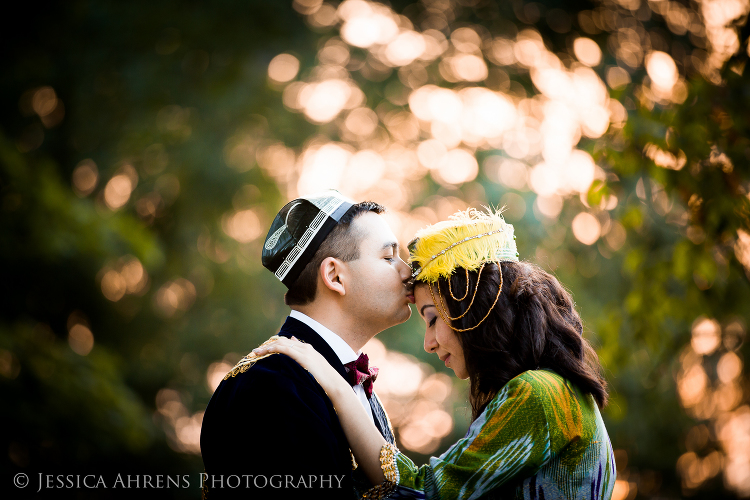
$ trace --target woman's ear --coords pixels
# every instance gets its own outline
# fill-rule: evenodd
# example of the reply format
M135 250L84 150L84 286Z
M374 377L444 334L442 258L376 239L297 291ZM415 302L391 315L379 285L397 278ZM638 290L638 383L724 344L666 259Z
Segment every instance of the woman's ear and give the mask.
M321 262L320 270L319 274L323 282L323 285L330 290L343 296L347 293L344 285L345 265L343 262L333 257L328 257Z

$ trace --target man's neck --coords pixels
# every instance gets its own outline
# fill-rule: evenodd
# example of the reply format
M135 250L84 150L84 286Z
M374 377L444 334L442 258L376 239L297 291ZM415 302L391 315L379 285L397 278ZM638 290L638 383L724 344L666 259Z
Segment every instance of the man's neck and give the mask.
M370 332L362 331L361 327L336 311L325 307L317 307L313 305L307 305L303 306L293 306L292 309L304 314L327 328L337 335L349 345L354 352L359 352L362 348L377 332Z

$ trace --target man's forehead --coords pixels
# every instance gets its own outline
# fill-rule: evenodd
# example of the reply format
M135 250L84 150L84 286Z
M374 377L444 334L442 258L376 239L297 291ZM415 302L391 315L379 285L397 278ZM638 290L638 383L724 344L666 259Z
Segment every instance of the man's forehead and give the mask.
M358 231L362 242L375 249L379 250L391 247L395 245L394 249L398 249L398 241L390 227L382 216L373 212L369 212L356 218L353 222L355 231Z

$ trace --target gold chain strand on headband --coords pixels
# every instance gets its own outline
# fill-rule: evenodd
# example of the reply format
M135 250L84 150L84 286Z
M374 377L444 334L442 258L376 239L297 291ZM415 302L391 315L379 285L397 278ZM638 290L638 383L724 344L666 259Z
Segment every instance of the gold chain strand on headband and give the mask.
M454 318L450 316L447 307L443 298L441 290L439 284L439 280L436 284L438 292L440 299L440 307L442 307L444 312L444 317L448 318L449 320L454 321L460 319L466 315L469 311L475 299L477 293L482 271L484 269L485 263L483 263L478 272L477 282L472 299L469 304L465 312L459 316Z
M453 327L449 321L444 317L439 307L435 306L438 312L445 323L453 330L457 332L463 332L473 330L477 328L485 321L492 311L497 303L499 299L502 289L503 282L502 271L500 262L497 262L497 264L500 276L500 282L497 294L495 300L485 316L475 326L468 328L464 329L460 329ZM430 290L434 303L435 299L434 293L432 289L432 285L429 285Z
M455 301L460 302L464 300L468 296L469 290L469 278L468 269L465 268L466 276L466 288L465 295L461 298L459 299L454 296L452 292L451 285L451 281L449 277L448 281L449 289L449 293L454 300Z
M430 290L431 296L436 309L443 322L452 327L449 320L445 317L445 315L442 311L437 301L434 293L432 284L429 284L428 286ZM436 286L440 287L439 286L439 282L436 282Z

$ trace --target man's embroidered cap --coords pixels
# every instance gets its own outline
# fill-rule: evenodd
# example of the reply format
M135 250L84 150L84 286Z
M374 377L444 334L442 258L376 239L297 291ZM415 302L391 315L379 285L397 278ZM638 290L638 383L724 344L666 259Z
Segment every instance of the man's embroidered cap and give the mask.
M289 288L295 281L330 232L345 214L355 203L334 189L325 192L298 198L285 205L275 217L267 234L262 252L262 264Z
M410 261L412 268L412 279L428 283L436 283L440 277L449 278L458 267L471 271L479 269L485 262L519 261L513 226L505 222L500 212L489 209L485 212L470 208L456 213L447 220L429 226L417 232L414 239L409 245Z

